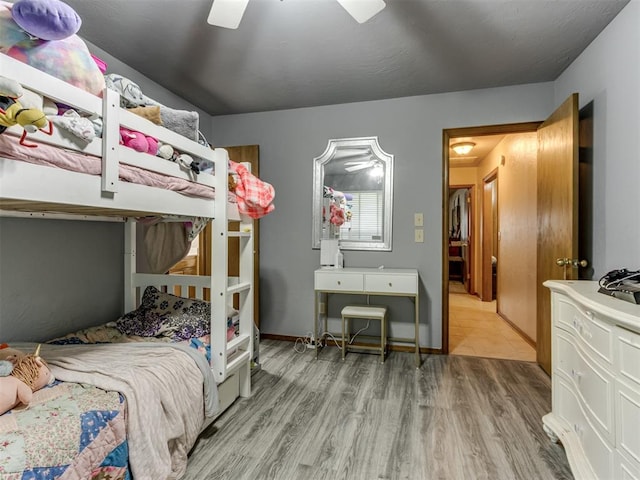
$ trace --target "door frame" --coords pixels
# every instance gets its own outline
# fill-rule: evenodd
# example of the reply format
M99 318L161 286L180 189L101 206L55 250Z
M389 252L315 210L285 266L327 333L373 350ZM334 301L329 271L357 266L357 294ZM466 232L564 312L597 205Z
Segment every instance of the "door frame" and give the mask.
M487 202L487 187L492 183L494 184L491 191L492 198L495 190L496 201L495 208L498 209L499 182L498 168L495 168L482 179L482 189L483 187L481 218L480 222L481 226L480 234L481 252L481 267L482 277L481 286L479 294L480 298L483 302L489 302L493 300L492 264L491 259L494 250L494 237L493 232L497 229L499 232L499 214L494 215L494 204ZM498 243L495 247L500 248ZM491 241L487 241L490 237ZM497 298L497 291L495 293Z
M449 146L451 139L459 137L480 136L502 134L512 134L534 132L542 122L522 122L524 123L505 124L443 129L442 144L443 159L442 206L442 294L441 302L442 334L441 344L443 354L449 354L449 258L448 249L449 203L449 169L450 165L449 156Z

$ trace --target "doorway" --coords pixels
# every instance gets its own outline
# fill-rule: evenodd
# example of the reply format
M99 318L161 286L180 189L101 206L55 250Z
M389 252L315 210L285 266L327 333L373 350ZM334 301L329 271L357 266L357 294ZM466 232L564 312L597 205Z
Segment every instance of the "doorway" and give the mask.
M443 352L464 354L521 360L535 361L534 339L528 338L504 313L498 310L500 273L500 243L498 173L504 162L505 151L513 162L509 167L520 174L518 162L526 155L535 155L535 149L524 149L523 144L534 144L537 122L522 124L493 126L448 130L444 132L445 158L445 176L446 208L447 243L444 252L446 259L443 264L446 295L442 295L446 307L442 315L447 317L443 325ZM473 186L477 192L470 195L469 201L476 204L470 208L470 230L468 248L473 257L468 263L469 286L463 290L464 295L454 293L457 279L455 262L450 261L458 251L452 249L451 224L455 225L456 208L451 208L450 198L463 184L460 179L472 180L467 184ZM489 147L471 152L472 161L468 156L462 165L450 145L462 142L471 143L481 147ZM515 195L515 189L506 188L506 195ZM490 161L479 166L485 156L490 156ZM531 231L535 252L535 227ZM519 135L525 135L524 140L517 139ZM535 262L530 269L535 274ZM535 171L532 179L535 190ZM516 216L516 223L523 221ZM535 317L530 321L535 326ZM535 202L535 195L530 201Z
M475 288L473 270L472 266L475 258L472 234L474 227L475 185L471 184L451 185L449 191L449 228L448 232L449 244L449 292L468 293L473 292Z

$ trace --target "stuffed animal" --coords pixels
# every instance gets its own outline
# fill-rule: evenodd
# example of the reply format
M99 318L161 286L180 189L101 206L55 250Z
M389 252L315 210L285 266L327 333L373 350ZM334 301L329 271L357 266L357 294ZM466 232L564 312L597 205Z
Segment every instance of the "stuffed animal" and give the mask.
M158 156L166 160L172 160L172 159L174 155L174 150L172 146L164 143L158 142L158 149L157 156Z
M333 203L330 206L330 221L333 225L340 226L344 224L345 219L344 214L344 210Z
M48 135L52 135L53 131L53 124L49 122L43 111L33 108L24 108L18 101L6 96L0 96L0 133L3 133L7 128L15 125L19 125L23 128L23 132L19 142L22 146L33 148L38 146L33 144L28 144L25 140L27 133L34 133L39 130ZM48 125L48 130L43 129Z
M31 389L23 382L12 375L4 377L0 377L0 416L20 404L28 405L31 402L33 394Z
M158 152L158 140L153 137L147 136L140 132L127 129L123 127L120 127L120 143L139 152L151 154L155 156Z
M24 95L24 90L22 86L16 81L0 75L0 95L16 99Z
M198 164L190 155L184 154L178 154L177 151L174 155L173 161L174 161L184 168L190 170L195 173L199 175L200 171Z
M28 405L31 401L34 392L53 382L54 378L46 363L39 356L39 346L35 353L28 355L19 350L8 347L5 343L0 346L0 361L3 365L10 364L11 366L10 374L6 376L0 376L0 415L12 409L20 404Z
M52 383L55 379L46 362L39 356L40 346L37 347L36 351L32 354L26 354L19 350L3 345L0 348L0 360L10 361L13 365L13 369L10 375L15 377L24 382L34 392Z

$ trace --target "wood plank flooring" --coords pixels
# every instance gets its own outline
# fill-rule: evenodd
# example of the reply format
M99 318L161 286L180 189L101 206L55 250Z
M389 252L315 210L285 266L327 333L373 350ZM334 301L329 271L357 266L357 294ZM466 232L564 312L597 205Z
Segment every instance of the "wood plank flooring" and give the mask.
M428 480L433 479L472 480L479 479L504 480L573 479L562 446L551 442L543 431L541 417L551 409L550 380L538 366L532 363L460 356L423 355L423 366L416 370L411 353L391 352L384 364L379 364L379 356L363 353L349 353L343 363L338 348L325 348L316 362L313 349L297 354L290 342L263 340L260 345L262 369L253 375L253 397L238 400L200 437L191 454L185 480L223 479L236 480L313 480L334 479L363 480L386 479Z

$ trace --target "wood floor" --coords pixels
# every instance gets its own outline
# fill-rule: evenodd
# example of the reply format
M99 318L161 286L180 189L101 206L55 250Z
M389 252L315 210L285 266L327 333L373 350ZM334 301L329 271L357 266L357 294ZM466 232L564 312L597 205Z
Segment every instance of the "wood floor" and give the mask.
M253 397L236 401L201 437L192 452L185 479L273 480L361 480L388 479L426 480L433 479L472 480L479 479L504 480L572 479L562 446L551 442L543 431L541 417L550 410L550 380L538 366L532 363L460 356L424 355L422 368L415 369L413 353L391 352L384 364L379 364L379 356L363 353L350 353L343 363L338 348L326 348L316 361L313 349L297 354L290 342L263 340L260 345L262 369L253 375Z

